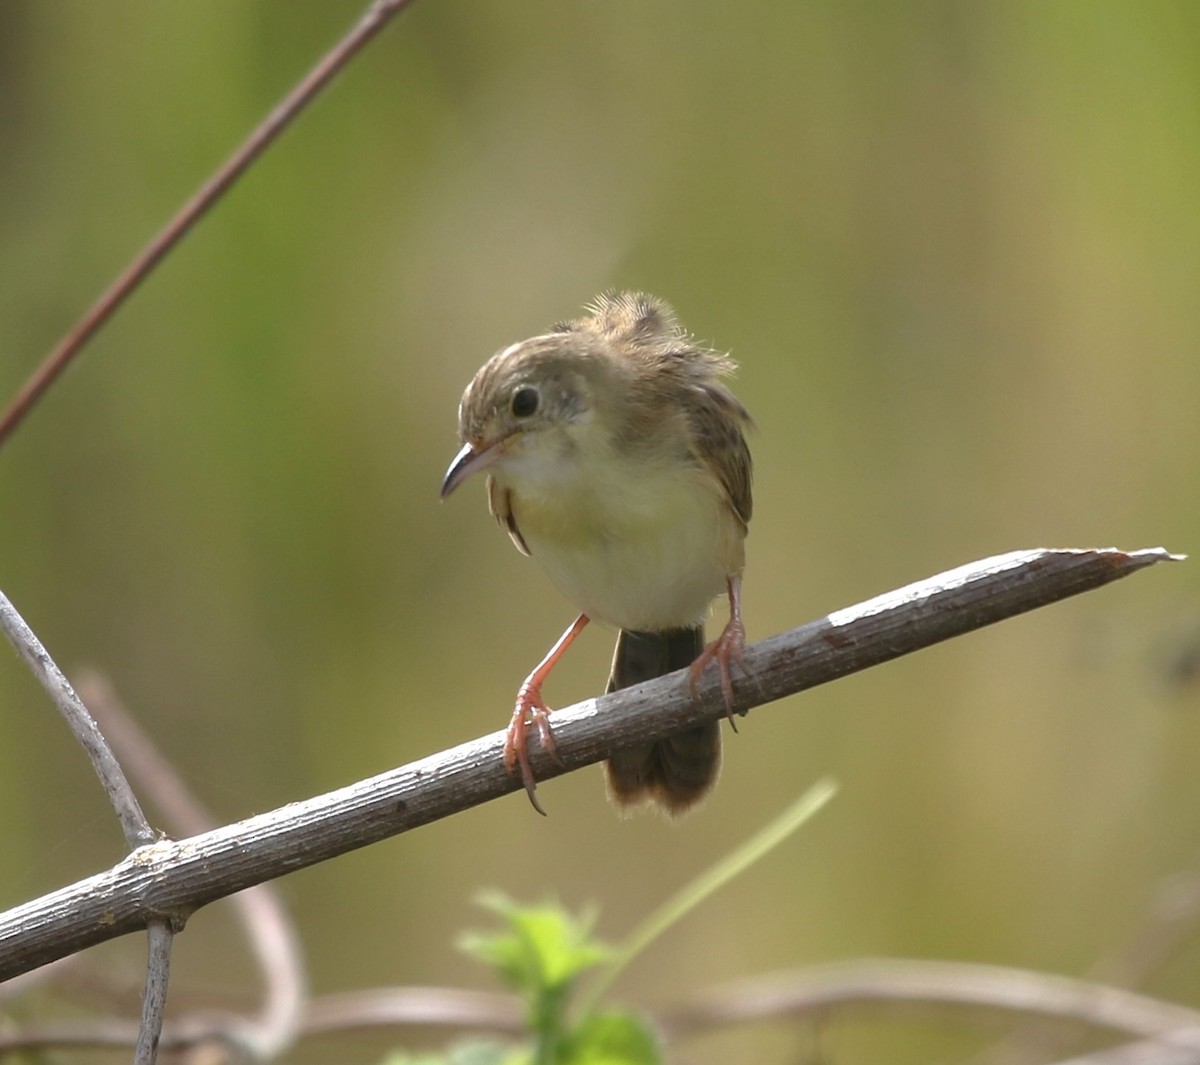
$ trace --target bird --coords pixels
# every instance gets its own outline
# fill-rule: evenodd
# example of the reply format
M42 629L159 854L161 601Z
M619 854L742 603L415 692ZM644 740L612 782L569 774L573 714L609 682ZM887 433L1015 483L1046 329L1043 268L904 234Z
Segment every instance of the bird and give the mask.
M730 722L733 703L732 665L741 666L745 636L741 599L746 537L752 512L752 461L746 438L753 419L724 382L736 370L731 356L703 346L683 329L669 303L646 293L608 291L593 300L582 315L497 351L472 377L458 407L459 449L440 485L442 500L476 472L486 471L489 508L519 551L533 558L579 615L519 688L503 754L509 773L519 771L531 803L542 814L529 754L531 730L549 755L559 761L542 687L554 665L591 619L619 629L607 692L688 667L693 693L706 666L715 662ZM612 751L606 764L607 794L623 814L648 806L674 817L691 810L710 792L722 764L720 724L712 721L647 745ZM723 592L729 596L729 618L717 639L705 645L703 625L713 600Z

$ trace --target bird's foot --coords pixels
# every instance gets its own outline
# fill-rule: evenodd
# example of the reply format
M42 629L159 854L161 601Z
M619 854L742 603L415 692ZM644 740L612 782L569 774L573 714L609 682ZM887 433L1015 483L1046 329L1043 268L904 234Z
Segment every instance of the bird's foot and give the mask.
M549 719L551 709L541 697L540 686L527 681L519 691L512 719L508 728L504 748L504 764L511 774L519 768L522 781L532 806L542 815L547 815L536 796L536 781L529 758L529 736L531 728L535 729L543 748L560 765L564 764L558 754Z
M703 673L709 662L716 661L719 671L720 683L726 709L727 718L736 732L736 725L733 716L733 688L731 672L731 665L735 663L742 672L746 672L743 660L745 641L744 627L739 616L735 613L726 625L718 638L708 645L691 666L690 681L693 696L695 695Z

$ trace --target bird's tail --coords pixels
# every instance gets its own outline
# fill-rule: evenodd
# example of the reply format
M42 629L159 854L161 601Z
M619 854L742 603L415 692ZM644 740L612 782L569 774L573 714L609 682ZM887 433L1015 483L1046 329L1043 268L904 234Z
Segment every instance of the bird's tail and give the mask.
M682 814L699 802L716 782L721 762L721 739L719 721L685 730L655 743L616 752L605 765L609 797L619 807L632 808L649 802L673 817ZM607 692L631 686L691 665L704 649L703 627L699 626L656 633L620 630Z

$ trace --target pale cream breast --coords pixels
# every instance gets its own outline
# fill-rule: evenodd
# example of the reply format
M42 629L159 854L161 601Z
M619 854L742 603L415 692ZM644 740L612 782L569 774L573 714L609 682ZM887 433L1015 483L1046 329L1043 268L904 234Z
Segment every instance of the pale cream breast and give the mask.
M701 623L713 599L724 590L727 577L740 573L744 563L744 530L710 471L672 456L628 458L587 448L565 460L561 452L543 466L533 454L496 474L501 486L509 490L513 515L531 554L564 596L589 617L623 628L652 632Z

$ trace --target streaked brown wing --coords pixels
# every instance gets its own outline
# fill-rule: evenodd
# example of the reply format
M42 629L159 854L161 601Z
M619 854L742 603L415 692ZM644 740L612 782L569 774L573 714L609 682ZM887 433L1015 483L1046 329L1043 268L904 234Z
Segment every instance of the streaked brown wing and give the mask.
M717 477L731 506L744 526L748 526L752 513L752 461L744 431L753 425L750 415L735 397L719 384L696 385L694 398L700 401L688 404L688 421L694 453Z

